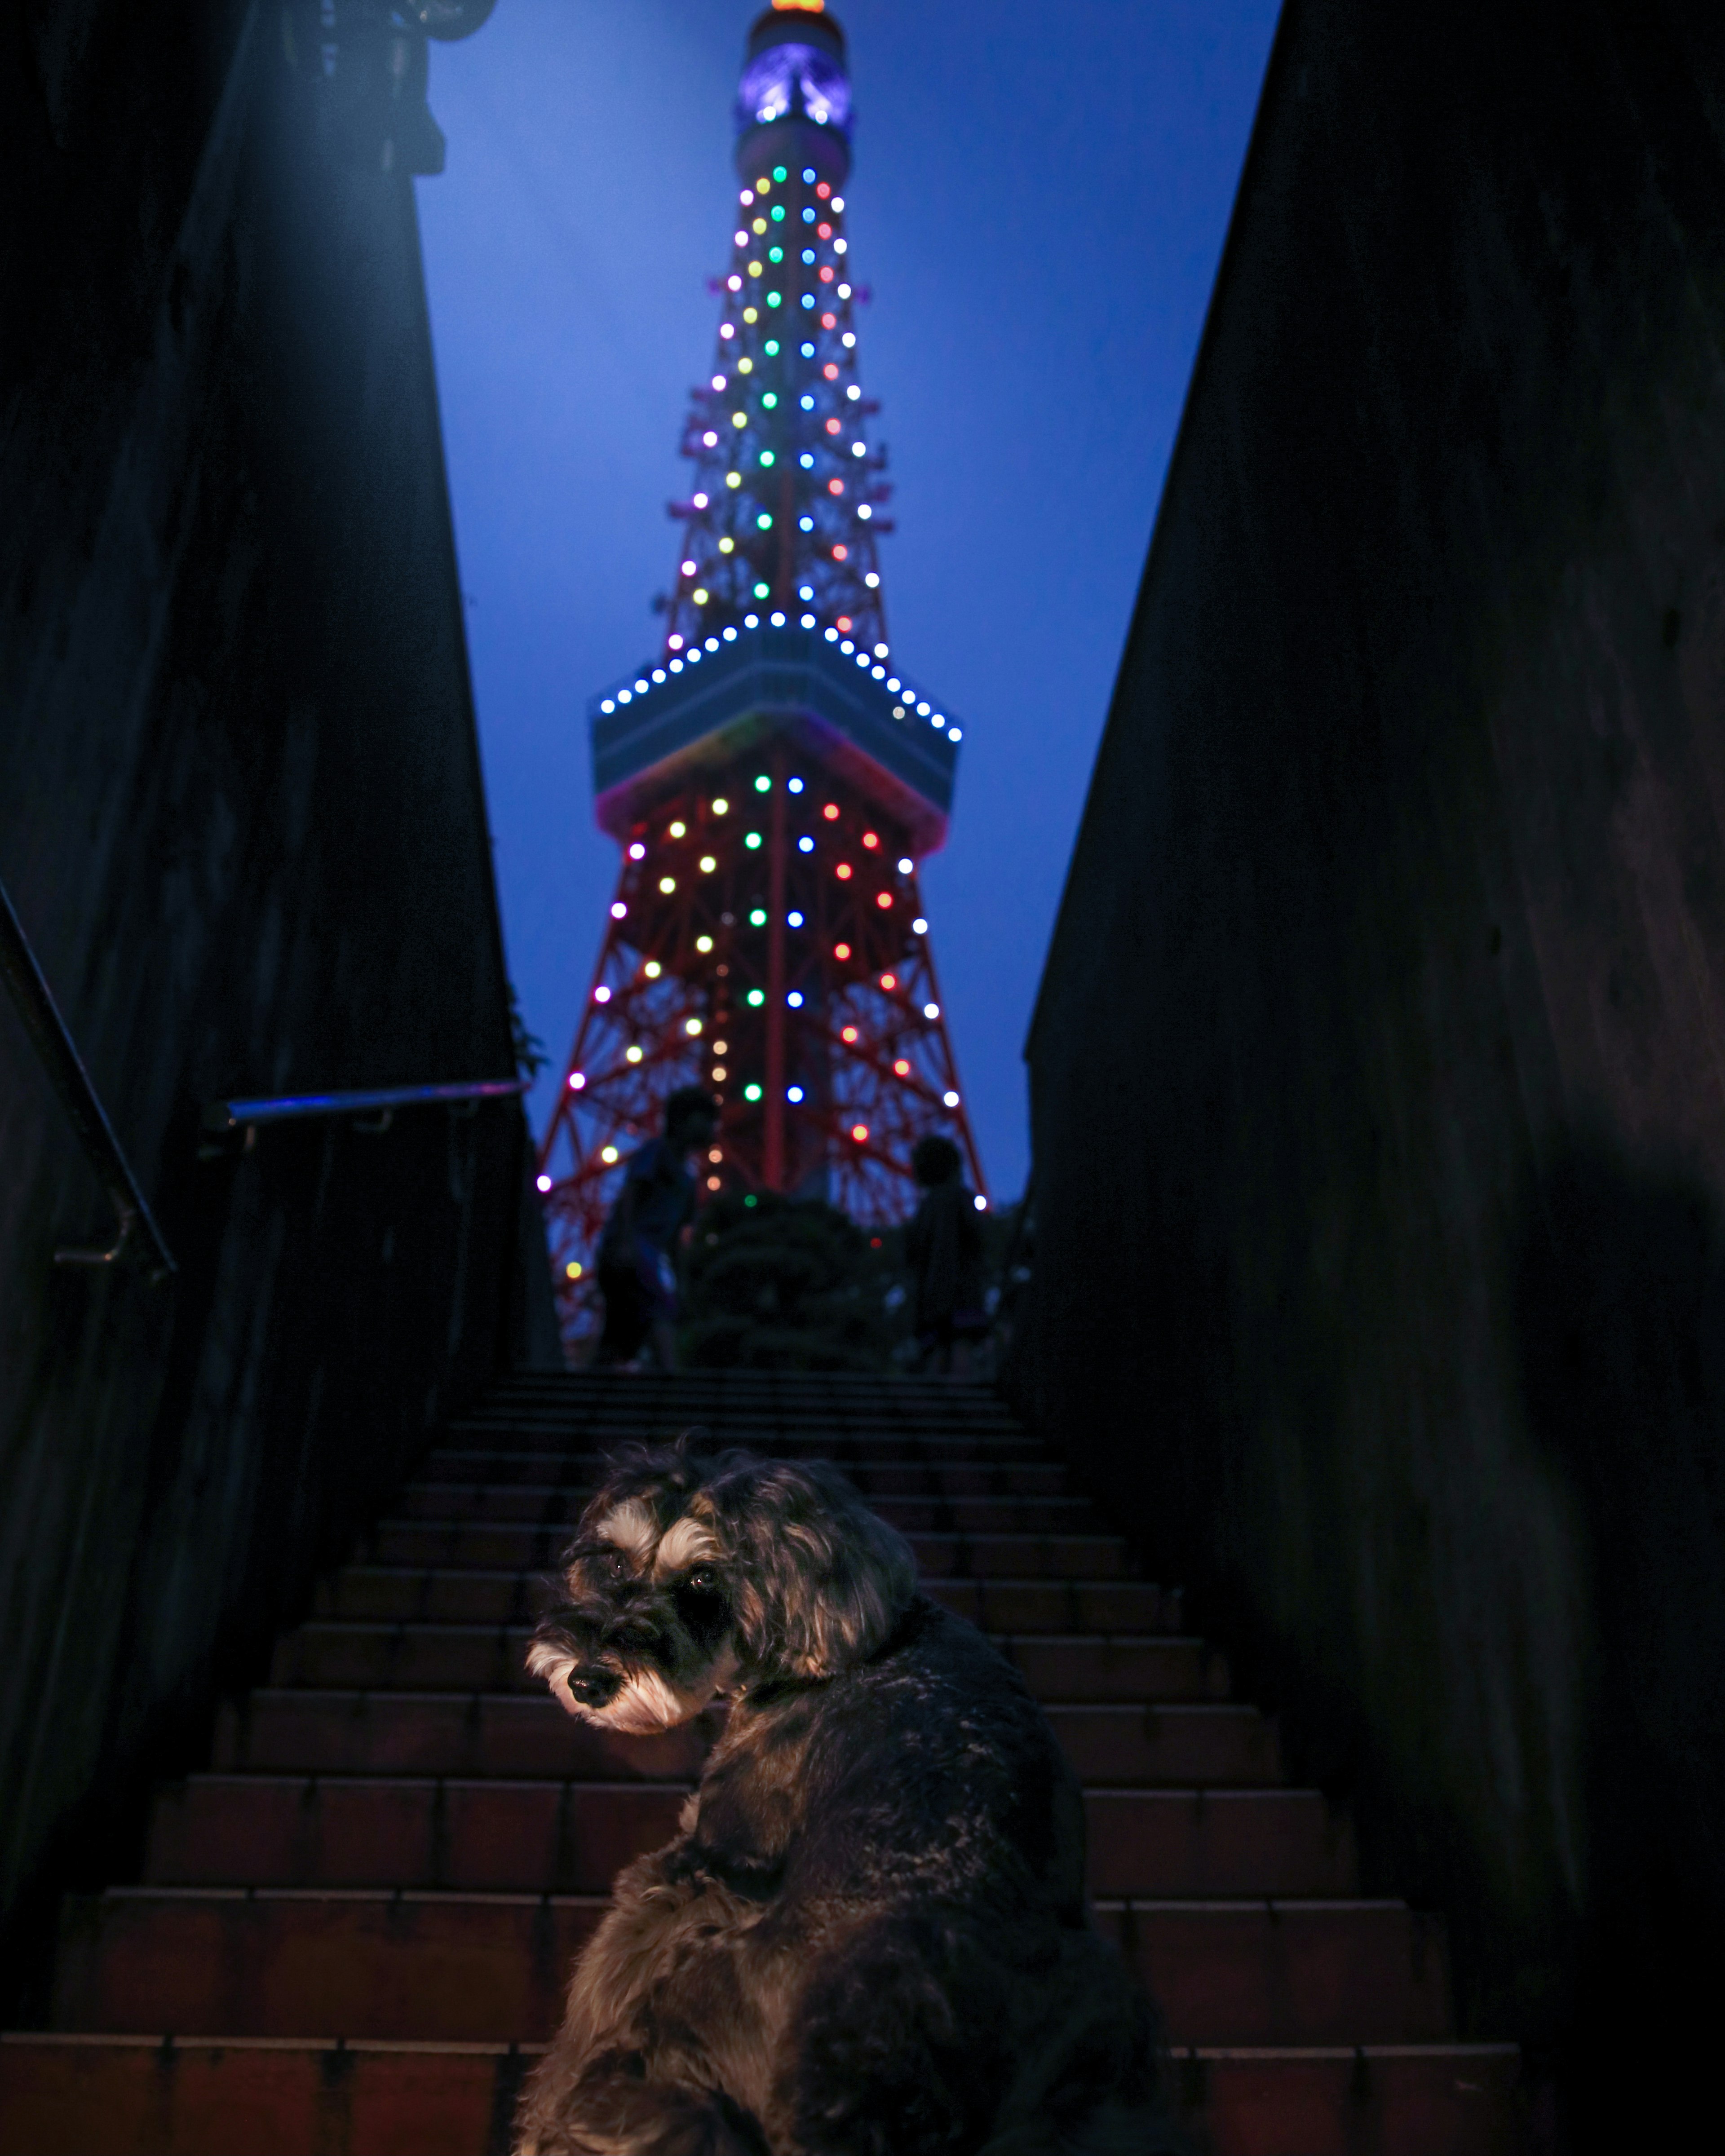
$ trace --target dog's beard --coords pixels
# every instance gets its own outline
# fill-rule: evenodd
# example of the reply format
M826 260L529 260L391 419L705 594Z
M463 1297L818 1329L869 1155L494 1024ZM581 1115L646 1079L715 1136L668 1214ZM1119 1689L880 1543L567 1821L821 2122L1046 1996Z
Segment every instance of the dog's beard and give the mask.
M528 1670L544 1680L566 1712L593 1726L632 1735L659 1734L691 1719L732 1685L739 1667L736 1655L728 1646L703 1671L679 1684L650 1665L597 1664L555 1639L533 1640L526 1656ZM604 1666L624 1679L619 1689L601 1706L578 1700L569 1688L569 1679L575 1671Z

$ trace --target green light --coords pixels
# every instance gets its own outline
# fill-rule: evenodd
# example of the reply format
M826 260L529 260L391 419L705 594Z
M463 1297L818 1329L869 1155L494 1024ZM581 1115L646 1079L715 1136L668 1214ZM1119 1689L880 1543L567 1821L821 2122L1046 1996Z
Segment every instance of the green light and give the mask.
M770 339L764 343L762 349L767 356L774 357L778 354L780 347L778 341Z
M758 462L763 467L771 467L775 462L775 453L770 450L762 450L759 455ZM763 530L770 527L771 521L770 516L764 516L757 521Z
M770 793L772 783L770 776L763 773L757 776L754 783L755 790L760 793Z
M773 263L781 263L783 259L783 249L775 246L768 250L768 260Z
M758 988L749 991L746 1000L751 1007L759 1007L764 1001L764 992Z
M762 834L757 832L752 832L746 834L745 842L746 848L752 850L759 850L763 842Z
M778 222L783 221L785 215L785 211L783 205L775 205L772 211L771 215L773 221Z
M761 1100L762 1089L760 1085L752 1083L744 1086L744 1098L752 1103Z
M777 182L783 182L788 176L787 168L782 166L773 167L773 177Z
M753 588L753 595L757 599L764 600L769 596L770 588L766 583L757 583Z
M778 402L777 393L768 392L762 396L762 402L763 408L769 410L775 408Z
M751 925L758 927L766 925L768 916L765 909L757 908L751 911L749 916Z
M752 1208L757 1205L757 1199L754 1194L749 1194L745 1196L743 1202L746 1208Z

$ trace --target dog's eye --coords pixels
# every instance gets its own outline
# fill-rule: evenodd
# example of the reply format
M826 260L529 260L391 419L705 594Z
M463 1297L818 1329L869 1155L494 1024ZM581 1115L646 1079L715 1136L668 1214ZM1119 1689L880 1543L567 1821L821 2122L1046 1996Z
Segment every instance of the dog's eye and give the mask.
M599 1551L593 1560L595 1568L604 1579L614 1583L629 1576L629 1568L623 1553L613 1548Z
M719 1584L716 1573L710 1566L701 1566L694 1568L687 1576L686 1586L698 1593L710 1593L716 1591Z

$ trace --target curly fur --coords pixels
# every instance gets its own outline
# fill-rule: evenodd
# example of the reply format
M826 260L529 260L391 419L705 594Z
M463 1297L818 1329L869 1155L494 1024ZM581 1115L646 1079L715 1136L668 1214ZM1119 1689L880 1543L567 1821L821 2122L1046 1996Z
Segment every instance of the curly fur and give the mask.
M1135 2156L1175 2146L1160 2120L1150 2008L1086 1922L1081 1799L1047 1722L1017 1675L976 1630L916 1593L911 1550L829 1467L701 1455L686 1439L674 1448L625 1455L585 1512L565 1563L564 1599L536 1630L528 1658L571 1712L616 1728L665 1726L731 1692L729 1718L672 1843L622 1872L607 1917L576 1964L562 2028L524 2094L517 2156Z

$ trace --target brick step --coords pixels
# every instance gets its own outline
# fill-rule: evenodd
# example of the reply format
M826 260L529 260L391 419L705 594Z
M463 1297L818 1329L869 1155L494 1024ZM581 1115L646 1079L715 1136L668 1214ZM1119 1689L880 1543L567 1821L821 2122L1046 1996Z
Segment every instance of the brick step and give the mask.
M570 1719L550 1697L479 1692L424 1693L285 1688L260 1691L222 1710L211 1764L217 1771L280 1773L685 1781L697 1775L721 1719L716 1714L654 1738L619 1736ZM1283 1779L1273 1725L1249 1706L1211 1705L1134 1706L1051 1706L1049 1717L1080 1779L1095 1784L1148 1786L1276 1786Z
M331 1620L309 1623L278 1642L272 1665L271 1686L377 1690L543 1692L542 1683L523 1666L528 1630L513 1625ZM1020 1669L1035 1696L1045 1702L1120 1703L1225 1698L1229 1689L1225 1661L1202 1641L1186 1636L1125 1635L1111 1633L1104 1610L1080 1609L1093 1619L1091 1635L995 1633L995 1643ZM976 1599L982 1617L1023 1605L985 1589ZM1050 1608L1045 1614L1070 1622L1074 1612ZM1056 1597L1038 1595L1035 1614Z
M210 1765L218 1772L485 1776L688 1782L698 1776L721 1722L711 1715L658 1736L621 1736L572 1719L542 1689L537 1696L484 1692L417 1692L324 1689L264 1689L223 1706L218 1716Z
M538 1604L536 1581L551 1571L485 1570L353 1564L317 1586L313 1605L316 1619L325 1620L526 1625ZM1184 1620L1179 1592L1132 1580L1107 1582L971 1579L924 1579L921 1585L937 1602L990 1632L1060 1630L1111 1634L1178 1633Z
M865 1495L960 1496L1060 1495L1065 1487L1065 1471L1058 1462L1040 1459L998 1463L971 1462L937 1465L896 1457L848 1463L844 1471ZM594 1486L603 1463L598 1455L567 1453L555 1458L541 1450L505 1450L493 1448L459 1449L441 1445L425 1458L424 1481L495 1489L525 1485L547 1490Z
M686 1383L655 1389L605 1394L591 1390L494 1393L451 1426L461 1427L490 1422L547 1419L569 1428L603 1427L628 1435L701 1422L719 1431L741 1427L802 1426L814 1428L1003 1429L1022 1435L1022 1427L997 1399L947 1396L933 1390L870 1394L814 1387L778 1389Z
M998 1431L911 1430L898 1427L864 1433L828 1424L797 1430L732 1426L709 1430L716 1446L737 1446L768 1457L825 1460L842 1466L906 1458L937 1467L956 1463L996 1464L1045 1460L1046 1456L1034 1440L1004 1425ZM598 1458L644 1436L640 1424L608 1430L586 1420L578 1428L565 1423L513 1421L450 1425L449 1440L462 1449L532 1451L562 1461L572 1456ZM655 1434L663 1440L675 1435L680 1426L673 1422Z
M603 1893L624 1863L672 1838L687 1785L666 1783L209 1774L159 1789L151 1817L144 1877L157 1885L434 1887L457 1891ZM1216 1791L1089 1789L1086 1794L1091 1893L1157 1899L1223 1897L1352 1897L1358 1893L1352 1832L1316 1792L1277 1789Z
M508 2146L506 2128L530 2051L490 2045L353 2043L11 2034L0 2037L0 2156L128 2156L142 2148L184 2156L487 2156ZM1355 2156L1367 2148L1404 2156L1512 2156L1518 2140L1518 2053L1507 2046L1414 2045L1175 2050L1170 2068L1186 2094L1192 2132L1211 2156Z
M1044 1533L911 1533L908 1537L922 1572L932 1577L1116 1579L1129 1575L1130 1566L1124 1539L1112 1535L1056 1532ZM367 1557L377 1564L458 1568L544 1568L555 1563L568 1538L567 1526L537 1527L504 1521L404 1519L382 1520L366 1543Z
M183 2031L504 2041L546 2041L559 2018L569 1965L607 1907L603 1897L129 1889L71 1900L63 1917L54 2015L56 2028L82 2030L136 2029L152 2021ZM1191 2044L1439 2041L1449 2035L1447 1974L1440 1928L1395 1902L1105 1902L1098 1921L1143 1975L1164 2011L1172 2041Z
M873 1490L866 1493L872 1509L891 1524L908 1534L1014 1535L1094 1532L1094 1508L1085 1498L1045 1492L1014 1496L888 1495ZM552 1530L567 1536L594 1492L593 1484L555 1485L427 1479L407 1486L394 1511L398 1520L499 1523Z

